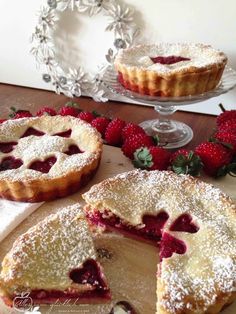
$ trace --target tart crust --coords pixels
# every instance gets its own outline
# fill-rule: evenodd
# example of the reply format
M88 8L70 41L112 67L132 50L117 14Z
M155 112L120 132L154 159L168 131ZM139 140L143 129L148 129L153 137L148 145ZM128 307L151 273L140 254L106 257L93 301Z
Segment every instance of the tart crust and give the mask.
M154 45L140 45L125 49L119 51L114 63L116 69L118 73L118 79L124 87L134 92L145 95L169 97L176 97L201 94L216 88L220 81L227 61L226 55L222 52L215 50L211 46L202 44L169 44L161 43ZM158 65L153 63L149 57L162 56L170 55L179 54L183 57L193 58L194 60L178 62L171 64L162 64Z
M16 169L0 171L0 197L3 198L16 201L35 202L47 201L66 196L75 192L89 181L96 172L100 162L102 150L102 141L99 133L87 123L77 118L57 116L44 116L33 118L26 118L15 120L9 120L0 126L0 143L11 142L17 143L11 152L7 153L0 152L0 162L8 156L22 160L23 165ZM44 173L29 168L37 160L42 161L53 156L56 158L56 162L52 166L48 173ZM42 136L32 135L21 138L27 130L32 129L46 133ZM65 153L70 145L74 145L82 150L80 153L69 155ZM54 136L56 134L68 131L72 131L70 137Z
M108 210L112 219L116 217L124 224L138 230L144 227L143 218L146 214L157 216L161 212L165 212L170 216L162 228L162 238L160 244L160 254L161 262L158 266L157 277L157 314L217 314L226 306L236 299L236 249L235 245L236 237L236 208L234 202L218 189L197 179L184 175L177 175L171 172L163 171L148 171L134 170L105 180L94 186L87 192L83 196L87 204L84 209L92 216L98 211L105 214L109 220ZM191 217L189 229L180 229L175 226L180 217ZM170 243L165 253L164 239L175 239L178 247L169 254ZM121 232L119 224L115 231ZM106 231L106 225L99 230Z
M65 208L57 213L49 216L22 235L15 241L12 248L5 257L2 263L2 270L0 276L0 294L4 301L8 306L12 306L15 298L23 293L32 299L35 304L55 303L58 300L76 300L78 304L85 302L94 303L108 301L110 298L110 294L102 268L97 259L96 251L83 211L80 206L77 204ZM81 275L81 269L84 269L86 263L90 265L95 265L95 275ZM74 271L79 273L79 277L71 274Z

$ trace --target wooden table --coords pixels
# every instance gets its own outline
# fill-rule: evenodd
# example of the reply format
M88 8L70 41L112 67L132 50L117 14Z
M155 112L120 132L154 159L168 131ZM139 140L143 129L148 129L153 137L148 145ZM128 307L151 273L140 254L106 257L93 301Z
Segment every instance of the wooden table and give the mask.
M6 118L9 114L10 107L13 106L19 109L23 109L30 110L34 115L41 106L51 106L57 109L70 100L65 95L56 95L54 92L3 84L0 84L0 118ZM100 113L110 117L118 117L124 120L136 123L139 123L143 121L157 117L157 114L152 107L143 106L111 101L104 103L95 103L92 99L85 97L76 98L72 99L80 105L81 109L90 111L95 110ZM173 119L184 122L192 128L194 133L194 139L185 147L192 149L200 142L208 139L211 135L215 126L215 117L210 115L190 113L179 111L173 115Z

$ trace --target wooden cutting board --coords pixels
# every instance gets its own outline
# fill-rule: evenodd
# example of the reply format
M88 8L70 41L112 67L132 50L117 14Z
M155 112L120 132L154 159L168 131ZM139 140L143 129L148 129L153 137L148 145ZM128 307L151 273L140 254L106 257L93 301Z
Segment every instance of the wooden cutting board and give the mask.
M156 272L158 260L158 249L150 245L133 240L125 238L119 235L111 234L95 237L95 242L100 254L100 261L103 266L107 278L112 292L113 298L109 304L103 305L61 305L41 306L39 311L43 314L75 313L84 314L108 314L114 304L118 301L126 300L133 305L138 314L155 314L155 310L156 296L155 292L156 286ZM11 233L0 245L0 262L10 248L17 237L48 215L56 212L65 206L78 202L82 202L81 194L88 190L92 185L117 174L134 169L129 160L123 155L120 149L108 146L104 146L103 156L100 167L96 175L90 183L81 191L69 197L51 202L45 203L39 208ZM202 178L203 180L211 183L220 188L231 197L236 199L236 191L235 187L236 179L229 176L219 180L214 180L210 178ZM7 308L0 302L0 314L10 313L13 314L20 312ZM221 313L226 314L236 314L236 302Z

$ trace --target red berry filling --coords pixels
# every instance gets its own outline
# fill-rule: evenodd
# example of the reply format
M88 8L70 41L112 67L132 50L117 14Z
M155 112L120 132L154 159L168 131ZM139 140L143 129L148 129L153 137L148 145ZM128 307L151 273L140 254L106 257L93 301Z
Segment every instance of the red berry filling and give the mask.
M174 56L175 55L171 56L166 56L168 57L163 56L151 57L150 58L154 63L167 64L172 64L177 63L183 61L188 61L192 60L189 58L178 56Z
M43 161L40 161L38 160L34 162L30 165L29 169L35 170L44 173L48 173L53 165L54 165L57 160L56 157L50 157Z
M9 157L11 156L7 157L3 159L2 160L0 164L0 171L10 170L12 169L16 169L22 166L23 163L21 159L16 159L13 157Z
M180 240L175 238L169 234L167 233L163 233L162 238L160 245L160 260L162 261L163 258L168 258L172 256L174 254L172 253L183 254L186 252L187 248L184 242Z
M112 217L109 211L105 211L103 214L98 211L94 212L95 213L88 212L87 217L91 222L97 225L105 226L112 229L117 229L121 232L127 233L128 235L132 235L136 237L142 238L156 242L161 240L162 229L169 217L166 212L160 212L157 216L149 215L145 215L143 218L143 224L146 225L142 228L136 228L125 223L118 217L114 215Z
M80 150L78 146L74 145L70 145L67 151L63 152L68 155L72 155L80 153L82 153L84 152Z
M11 153L9 152L13 151L15 145L17 145L17 142L4 142L0 143L0 152L5 153Z
M27 137L32 135L37 136L43 136L45 133L35 129L31 127L30 128L29 127L21 137L22 138Z
M199 227L195 225L192 221L192 217L188 214L184 214L180 216L173 222L173 223L170 228L170 231L179 231L191 233L195 233L198 232L199 228Z
M58 136L66 138L69 138L71 135L72 131L70 128L69 130L61 132L54 134L54 136Z
M101 275L101 273L100 269L98 265L94 260L90 259L91 260L88 260L84 263L82 268L75 269L70 272L69 276L72 281L79 284L89 284L96 288L98 290L107 290L107 288L106 284Z
M149 215L147 215L143 216L143 222L145 225L145 227L140 230L141 232L147 234L150 238L159 240L160 239L162 234L162 230L169 217L169 215L165 212L160 212L157 216Z

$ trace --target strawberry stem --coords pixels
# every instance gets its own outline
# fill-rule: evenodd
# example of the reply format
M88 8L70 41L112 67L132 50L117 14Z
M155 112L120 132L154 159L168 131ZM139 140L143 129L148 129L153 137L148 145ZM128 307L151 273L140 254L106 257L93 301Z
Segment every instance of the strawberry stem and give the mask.
M223 105L223 104L220 103L219 106L222 112L225 112L226 110Z

